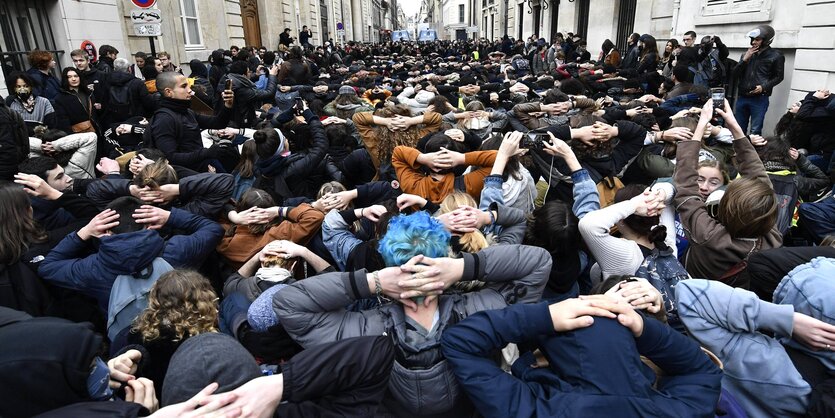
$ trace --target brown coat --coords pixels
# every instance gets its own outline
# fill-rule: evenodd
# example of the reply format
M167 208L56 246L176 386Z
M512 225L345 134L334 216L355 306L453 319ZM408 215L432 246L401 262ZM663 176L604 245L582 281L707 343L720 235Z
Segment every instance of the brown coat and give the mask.
M438 181L420 171L421 165L416 161L420 153L417 149L403 146L399 146L394 149L392 157L392 163L396 171L401 190L405 193L421 196L435 203L439 203L448 195L454 191L455 174L451 173L446 174L442 180ZM497 151L473 151L465 154L465 165L481 167L463 176L466 192L479 201L481 191L484 185L484 178L489 175L496 158Z
M233 235L224 237L217 247L217 251L228 260L233 267L238 268L255 255L269 243L275 240L288 240L303 245L318 231L324 218L324 214L305 203L291 209L287 214L287 218L280 223L270 228L264 233L260 235L253 234L247 226L237 226ZM227 231L232 226L228 224Z
M675 204L683 227L689 240L689 246L684 265L689 274L695 278L719 280L727 271L754 252L782 246L782 237L776 226L766 235L757 239L732 238L723 225L708 214L705 203L700 194L697 182L698 151L701 146L701 141L684 141L678 143L676 170L674 174L674 182L676 189ZM733 146L735 150L741 176L760 179L771 184L760 159L748 137L734 140ZM736 282L731 285L741 285Z

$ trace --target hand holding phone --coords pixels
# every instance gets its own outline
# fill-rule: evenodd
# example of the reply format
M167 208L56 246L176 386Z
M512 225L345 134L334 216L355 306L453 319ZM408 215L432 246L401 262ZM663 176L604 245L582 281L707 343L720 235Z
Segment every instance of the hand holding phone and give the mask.
M227 91L232 90L232 81L231 79L227 79L225 83L225 90Z
M724 109L725 93L725 88L710 88L711 99L713 103L714 109Z

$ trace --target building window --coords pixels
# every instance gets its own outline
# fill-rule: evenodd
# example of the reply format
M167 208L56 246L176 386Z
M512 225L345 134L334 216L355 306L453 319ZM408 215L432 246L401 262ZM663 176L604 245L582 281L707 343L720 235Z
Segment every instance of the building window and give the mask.
M180 0L180 6L184 37L184 42L186 46L202 46L202 41L196 0Z
M713 16L752 12L759 12L763 11L763 6L771 2L764 0L703 0L702 16Z
M465 5L462 4L458 6L459 22L463 23L465 20Z

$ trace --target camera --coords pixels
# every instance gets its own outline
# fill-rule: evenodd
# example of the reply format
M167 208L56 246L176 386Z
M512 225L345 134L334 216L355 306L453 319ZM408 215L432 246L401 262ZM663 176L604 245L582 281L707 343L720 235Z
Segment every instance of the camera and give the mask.
M535 132L528 132L526 136L522 138L520 146L522 148L540 150L544 148L543 142L548 141L549 137L547 133Z

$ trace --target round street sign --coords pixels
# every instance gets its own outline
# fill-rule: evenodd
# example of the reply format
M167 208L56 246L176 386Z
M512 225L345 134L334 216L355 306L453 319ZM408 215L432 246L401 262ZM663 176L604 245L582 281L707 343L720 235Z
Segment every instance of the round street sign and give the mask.
M343 30L344 28L344 26L342 22L337 22L336 26L337 30Z
M80 49L84 50L87 54L91 62L95 62L97 59L97 52L95 46L92 42L88 40L84 40L81 44Z
M155 5L156 0L131 0L134 5L140 8L149 8Z

